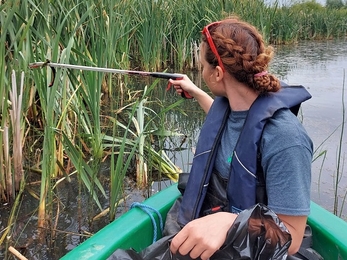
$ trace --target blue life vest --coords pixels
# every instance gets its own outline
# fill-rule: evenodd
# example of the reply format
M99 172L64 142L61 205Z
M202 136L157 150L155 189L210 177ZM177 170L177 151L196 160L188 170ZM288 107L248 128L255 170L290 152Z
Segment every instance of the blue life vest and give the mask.
M246 209L256 204L257 172L257 161L258 147L266 121L273 116L276 111L283 108L288 108L295 109L294 113L297 113L301 103L311 98L311 96L303 86L290 86L283 84L281 90L261 95L257 98L250 108L242 130L233 153L233 159L231 165L227 190L227 196L229 203L229 211L236 212ZM230 108L228 99L221 97L216 97L208 113L200 133L193 162L188 181L183 197L178 216L178 223L184 225L194 219L198 218L204 201L213 169L218 147L222 133L230 112Z

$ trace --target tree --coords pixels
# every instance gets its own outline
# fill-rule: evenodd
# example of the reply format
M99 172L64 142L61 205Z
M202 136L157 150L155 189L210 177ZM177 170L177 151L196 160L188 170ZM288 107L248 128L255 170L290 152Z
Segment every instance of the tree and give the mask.
M343 0L327 0L326 2L326 6L327 8L336 9L340 9L344 7L345 6L343 2Z

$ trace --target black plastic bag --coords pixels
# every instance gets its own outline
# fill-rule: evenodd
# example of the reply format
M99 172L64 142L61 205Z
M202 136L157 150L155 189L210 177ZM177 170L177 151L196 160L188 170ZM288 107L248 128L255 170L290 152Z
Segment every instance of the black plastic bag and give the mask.
M276 214L267 207L261 204L258 204L253 207L240 213L232 226L228 232L227 238L224 244L210 259L220 260L227 259L250 259L255 260L286 259L288 249L291 242L291 237L289 232L283 223L279 219ZM187 260L192 259L188 256L172 255L169 247L171 240L174 235L164 237L144 250L138 253L131 249L125 250L119 249L114 252L109 259L118 260Z
M277 215L266 206L258 203L257 205L247 210L241 212L228 232L227 238L225 244L210 259L250 259L254 260L277 259L286 259L288 249L291 243L291 235L283 223L279 219Z
M145 260L188 260L192 259L189 256L173 255L169 248L170 243L174 235L169 235L171 236L166 236L156 242L145 249L140 253L136 253L133 249L125 250L119 249L114 252L108 260Z

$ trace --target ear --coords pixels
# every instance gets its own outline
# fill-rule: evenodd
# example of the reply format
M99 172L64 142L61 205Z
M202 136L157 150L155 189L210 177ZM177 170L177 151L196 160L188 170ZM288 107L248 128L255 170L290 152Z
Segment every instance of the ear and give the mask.
M216 77L216 81L218 82L222 80L224 77L225 72L223 70L220 66L217 65L215 69L216 69L215 73Z

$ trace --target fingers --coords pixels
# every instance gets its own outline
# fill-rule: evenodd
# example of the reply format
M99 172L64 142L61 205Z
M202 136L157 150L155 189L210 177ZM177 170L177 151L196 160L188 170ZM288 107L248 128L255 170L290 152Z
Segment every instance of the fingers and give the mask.
M184 75L183 78L174 80L172 79L169 80L170 85L173 85L176 91L176 93L186 98L193 98L193 95L191 95L194 91L195 84L191 82L191 80L187 77L189 76Z
M205 250L204 248L200 248L197 244L191 251L190 254L189 254L192 259L196 259L200 257L200 259L204 260L208 260L213 254L214 252L210 250Z
M174 255L175 254L179 253L181 255L189 255L192 259L196 259L200 257L201 260L207 260L213 255L216 250L205 249L208 247L205 245L201 244L197 244L193 241L185 240L182 245L177 248L177 244L173 245L174 240L171 243L170 249Z
M182 80L175 80L169 79L170 84L173 85L176 90L176 93L179 89L180 91L181 93L182 91L182 86L181 88Z
M189 235L184 232L185 231L181 231L173 238L170 245L170 249L173 254L176 254L181 245L184 243L188 236ZM180 252L181 254L183 253L181 252Z
M182 87L179 85L174 85L174 87L176 91L177 94L181 95L183 91Z
M223 244L227 236L227 233L237 216L238 215L227 212L221 212L213 214L193 220L183 227L183 228L172 240L170 247L171 252L175 255L178 251L182 255L190 255L190 257L194 259L199 257L204 260L209 259Z
M179 85L181 80L183 79L176 80L170 79L169 78L169 82L173 85Z
M180 84L180 82L189 80L189 77L187 75L183 74L181 75L184 76L179 78L173 79L172 78L168 80L173 83L171 84Z
M191 84L191 80L189 79L187 75L184 75L183 78L178 79L174 80L175 79L169 79L170 83L175 86L179 86L184 89L190 84Z
M186 93L183 92L185 92L180 85L175 85L175 84L171 82L171 81L170 79L170 84L173 84L173 88L174 87L177 94L181 96L182 96Z
M191 236L191 230L183 228L173 239L170 245L170 249L173 254L188 255L193 259L195 259L199 257L203 260L208 260L218 248L210 247L208 242L205 236Z

